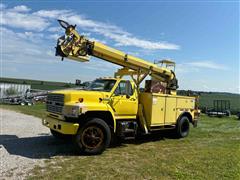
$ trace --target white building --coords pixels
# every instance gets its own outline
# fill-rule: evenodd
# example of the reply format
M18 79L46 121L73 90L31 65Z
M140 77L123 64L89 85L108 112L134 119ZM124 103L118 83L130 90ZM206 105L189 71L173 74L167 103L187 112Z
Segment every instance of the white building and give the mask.
M6 83L2 83L1 81L0 86L0 98L4 98L10 96L15 96L13 95L17 96L15 95L23 96L27 90L27 89L31 89L31 85L23 84L18 84Z

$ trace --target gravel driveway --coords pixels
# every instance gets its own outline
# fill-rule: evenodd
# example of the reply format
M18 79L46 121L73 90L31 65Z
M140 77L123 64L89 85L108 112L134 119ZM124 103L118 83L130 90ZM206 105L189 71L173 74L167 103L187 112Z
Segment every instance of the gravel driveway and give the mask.
M49 159L54 156L59 155L70 155L74 153L74 151L71 143L68 143L54 139L50 134L48 128L42 126L40 119L32 116L26 115L12 111L3 109L0 109L0 158L1 162L0 171L1 169L0 179L24 179L28 176L28 172L33 169L35 165L44 166L44 160Z

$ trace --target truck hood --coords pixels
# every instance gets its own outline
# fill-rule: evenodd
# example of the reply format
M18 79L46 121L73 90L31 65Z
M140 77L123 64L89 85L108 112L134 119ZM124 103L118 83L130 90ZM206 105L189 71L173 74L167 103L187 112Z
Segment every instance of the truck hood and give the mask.
M106 98L109 98L110 96L110 92L103 92L95 91L77 90L61 90L59 91L55 91L50 94L63 94L64 96L64 102L67 103L69 102L74 103L79 103L81 98L83 99L83 103L99 102Z

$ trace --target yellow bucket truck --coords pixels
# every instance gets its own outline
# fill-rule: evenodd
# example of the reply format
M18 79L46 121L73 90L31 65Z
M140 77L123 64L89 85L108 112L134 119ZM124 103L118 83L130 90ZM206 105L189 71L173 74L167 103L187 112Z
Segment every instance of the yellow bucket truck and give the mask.
M141 134L150 134L154 132L166 129L172 129L176 136L180 138L186 137L189 133L190 125L196 126L199 115L199 111L197 107L197 98L188 96L177 96L176 91L178 84L174 71L168 68L175 64L167 59L160 62L166 65L164 67L130 55L95 41L91 41L77 32L76 27L62 20L58 20L60 24L65 30L65 35L58 39L55 55L81 62L87 62L91 56L122 66L115 74L114 77L99 78L94 81L85 90L62 90L51 92L47 97L46 110L46 114L42 121L43 125L49 128L53 136L60 138L71 135L80 152L92 155L101 153L109 146L112 141L121 138L135 137ZM144 89L139 86L149 74L152 80L146 80ZM131 78L123 79L126 75Z

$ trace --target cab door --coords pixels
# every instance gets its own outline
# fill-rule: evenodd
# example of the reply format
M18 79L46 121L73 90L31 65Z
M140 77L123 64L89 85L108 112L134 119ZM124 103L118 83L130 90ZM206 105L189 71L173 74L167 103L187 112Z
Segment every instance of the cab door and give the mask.
M120 118L118 119L125 118L136 118L137 111L138 107L138 103L137 94L133 91L135 91L135 89L131 83L127 80L121 80L118 85L114 92L114 94L112 98L112 107L114 111L116 118Z

